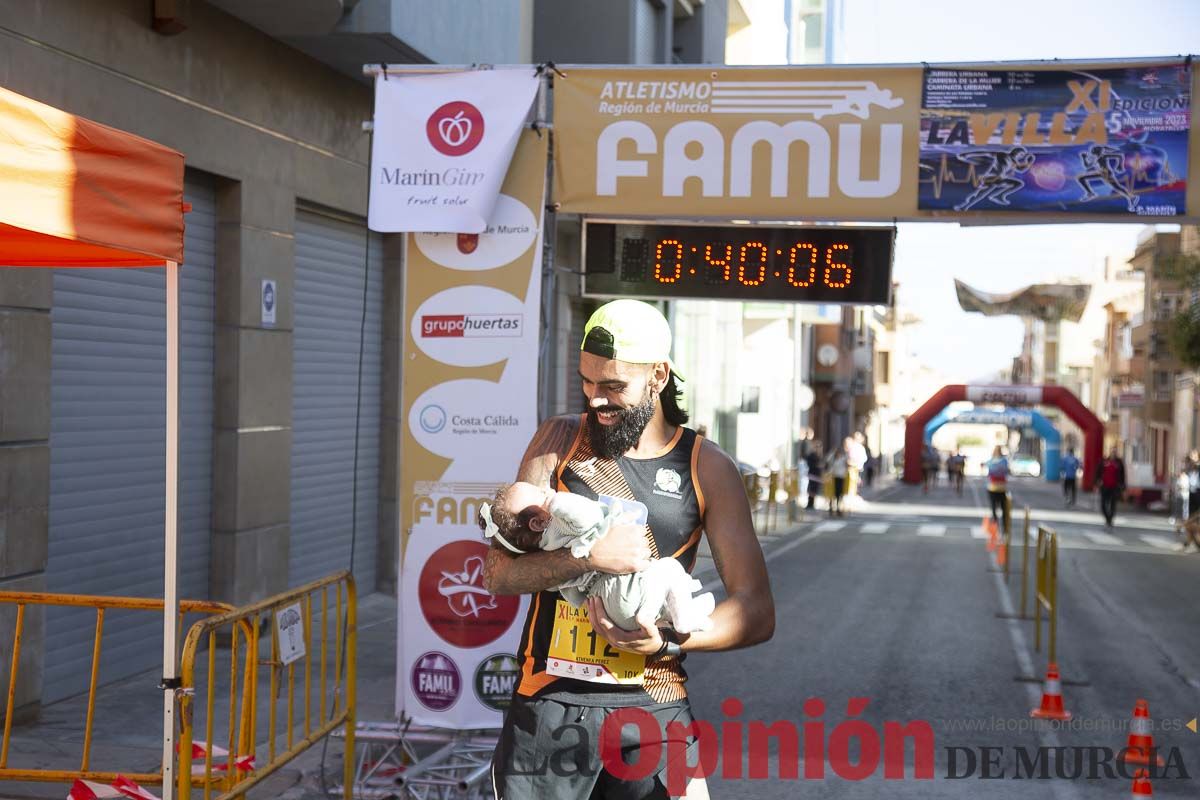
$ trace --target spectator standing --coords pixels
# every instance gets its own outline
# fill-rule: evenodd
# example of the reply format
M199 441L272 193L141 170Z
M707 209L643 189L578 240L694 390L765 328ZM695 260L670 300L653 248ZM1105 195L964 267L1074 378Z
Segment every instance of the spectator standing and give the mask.
M1096 482L1099 487L1100 495L1101 512L1104 517L1107 527L1112 528L1118 499L1126 488L1126 477L1125 466L1115 446L1109 454L1098 466L1096 472Z

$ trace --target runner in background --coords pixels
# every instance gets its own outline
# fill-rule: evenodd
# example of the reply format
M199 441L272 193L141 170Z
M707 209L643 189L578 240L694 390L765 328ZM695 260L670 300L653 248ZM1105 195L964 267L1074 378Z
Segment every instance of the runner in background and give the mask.
M1064 502L1067 507L1075 506L1077 498L1077 476L1081 465L1079 459L1076 457L1074 447L1068 449L1067 454L1062 458L1061 465L1063 484Z
M1114 447L1109 454L1097 467L1095 479L1100 491L1100 499L1101 511L1107 527L1113 527L1116 508L1119 497L1124 492L1126 485L1126 475L1123 461Z
M992 458L986 463L987 477L987 485L992 517L998 523L1002 520L1004 513L1004 504L1007 492L1007 482L1009 475L1009 467L1007 459L1004 455L1002 447L996 445Z

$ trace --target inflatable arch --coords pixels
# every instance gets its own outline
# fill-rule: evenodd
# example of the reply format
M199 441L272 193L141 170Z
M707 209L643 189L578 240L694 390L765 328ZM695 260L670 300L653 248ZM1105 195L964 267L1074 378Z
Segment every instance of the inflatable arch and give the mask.
M1084 468L1080 487L1085 491L1090 491L1094 485L1095 472L1102 455L1104 428L1100 420L1069 390L1061 386L973 385L955 384L945 386L908 417L906 424L903 480L909 483L918 484L922 478L921 455L923 449L925 426L951 403L958 401L970 401L976 404L1002 404L1006 406L1028 406L1045 405L1057 407L1080 428L1084 437L1082 460Z
M1061 434L1045 416L1033 409L1007 409L1000 411L976 408L977 409L953 413L944 408L925 426L924 437L925 444L931 444L934 433L944 425L949 423L968 424L994 424L1023 429L1032 427L1045 443L1042 464L1042 474L1047 481L1056 482L1061 478Z

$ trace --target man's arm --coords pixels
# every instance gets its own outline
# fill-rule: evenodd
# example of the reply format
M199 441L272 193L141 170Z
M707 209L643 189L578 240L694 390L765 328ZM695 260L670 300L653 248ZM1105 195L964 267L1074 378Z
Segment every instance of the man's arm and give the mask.
M706 440L699 459L697 479L707 501L704 525L716 567L725 587L727 596L712 613L713 629L680 637L683 651L718 651L750 646L771 639L775 626L775 611L765 561L753 527L748 499L738 471L732 460L714 444ZM645 654L654 654L663 642L657 628L646 627L638 631L624 631L612 624L598 598L590 598L588 606L591 619L603 638L619 648Z
M534 593L559 585L590 571L597 571L620 574L638 571L648 565L649 553L641 526L619 525L610 529L607 535L595 544L589 557L585 559L573 558L568 548L527 553L518 557L494 543L488 553L484 568L484 586L491 594L510 595ZM553 488L553 477L560 461L567 453L578 434L580 418L573 416L559 416L543 422L528 446L518 471L517 480Z
M704 525L714 562L728 595L717 607L712 615L713 629L694 633L683 642L684 651L726 650L749 646L768 640L773 636L775 625L775 608L763 553L754 530L748 499L736 466L730 458L713 443L705 441L698 462L698 481L707 501Z
M483 579L485 588L494 595L526 594L541 591L577 577L588 571L585 561L573 558L568 550L529 553L518 557L493 543L485 563ZM560 416L548 419L541 424L531 440L521 461L516 480L553 488L552 480L560 460L565 457L578 432L578 417Z

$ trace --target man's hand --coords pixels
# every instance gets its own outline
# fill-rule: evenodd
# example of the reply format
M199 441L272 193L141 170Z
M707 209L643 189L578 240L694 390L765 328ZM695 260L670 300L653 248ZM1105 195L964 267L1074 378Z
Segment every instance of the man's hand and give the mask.
M589 597L586 602L590 622L599 636L608 643L619 649L644 655L653 655L663 646L663 640L656 626L639 623L639 630L627 631L616 626L605 612L602 601L597 597Z
M586 561L589 569L610 574L626 574L640 571L649 567L651 554L646 538L644 525L618 524L610 528L606 534L596 541Z

